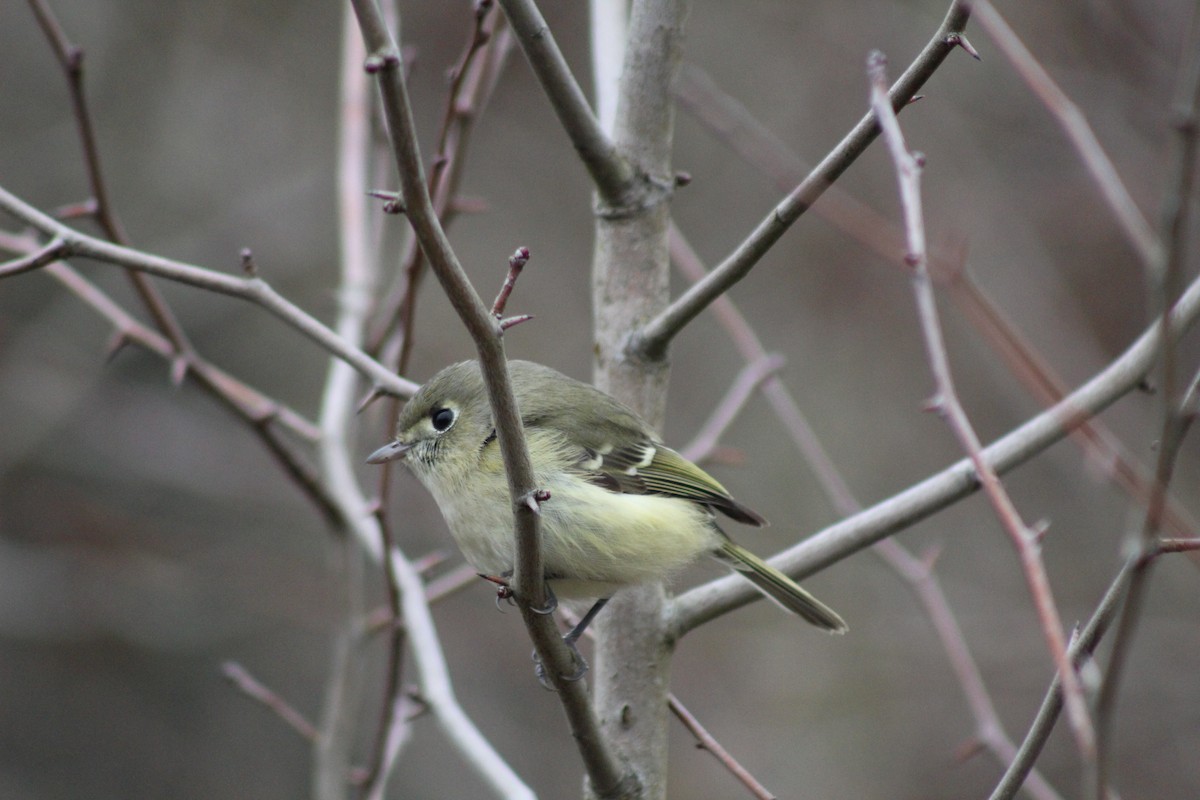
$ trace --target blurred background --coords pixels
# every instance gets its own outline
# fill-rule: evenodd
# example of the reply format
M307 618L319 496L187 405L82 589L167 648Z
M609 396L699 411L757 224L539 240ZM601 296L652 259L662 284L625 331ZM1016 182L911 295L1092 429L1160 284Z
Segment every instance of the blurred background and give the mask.
M45 275L34 272L0 281L0 797L296 798L309 792L310 746L222 680L219 665L234 659L312 719L319 716L342 599L336 548L321 518L245 427L189 382L175 388L162 359L132 347L106 362L107 323ZM341 4L63 0L53 6L86 58L86 82L112 198L135 244L148 251L236 274L240 248L252 247L261 275L287 297L327 322L336 308L335 145ZM910 588L868 550L805 582L850 622L851 635L832 641L760 603L713 622L682 640L673 669L675 693L752 773L781 797L954 798L987 796L1001 769L973 746L973 722L949 663ZM910 146L925 153L924 196L931 244L965 256L970 275L1068 386L1075 387L1119 354L1149 322L1143 271L1060 129L974 23L967 30L983 61L954 52L902 118ZM787 358L782 375L861 504L877 503L961 456L945 424L920 409L933 388L899 251L887 258L810 212L732 292L769 350ZM534 254L508 309L537 316L505 338L510 353L590 378L590 182L520 54L515 52L474 135L462 193L488 206L455 222L450 237L482 294L490 298L516 245ZM690 15L685 57L806 163L816 163L866 111L865 55L881 48L897 76L940 24L947 2L696 2ZM1194 3L1099 1L1000 5L1000 10L1087 117L1136 201L1154 225L1171 183L1171 111ZM1200 575L1186 556L1166 556L1157 567L1120 696L1115 743L1115 783L1125 797L1200 797ZM1053 673L1014 551L983 498L975 496L898 536L913 553L938 552L937 572L1008 732L1020 740ZM545 798L578 796L581 769L556 700L534 681L519 614L497 614L489 588L473 584L434 608L461 703L517 771ZM1065 622L1087 618L1118 569L1124 541L1143 514L1074 444L1065 441L1006 479L1025 520L1050 522L1043 552ZM83 200L88 192L64 79L27 6L8 0L0 29L0 183L44 210ZM199 351L237 377L315 418L328 359L322 351L248 303L158 281ZM734 534L762 555L777 552L840 518L764 401L756 397L722 440L743 458L711 469L736 495L775 524ZM723 259L780 198L775 178L740 160L706 123L679 111L675 165L694 177L672 205L680 228L709 265ZM954 303L943 302L945 331L964 404L985 441L1013 428L1040 408ZM743 365L725 333L705 314L674 345L667 441L688 443ZM430 146L443 110L446 76L470 30L469 3L403 3L405 44L416 48L412 84L423 145ZM392 797L489 796L428 719L419 720L392 782ZM411 379L473 354L468 339L432 281L423 290ZM672 798L739 798L745 791L673 723ZM393 500L402 546L412 556L450 547L435 506L412 479L400 475ZM893 223L900 219L892 165L876 145L837 185ZM1152 464L1157 427L1152 396L1128 396L1102 416L1136 460ZM582 82L589 87L585 4L546 3L543 11ZM1067 797L1078 791L1075 747L1060 724L1039 765ZM74 264L127 308L140 314L126 278L108 265ZM1195 441L1185 448L1174 489L1182 510L1198 514ZM360 418L363 456L389 436L381 404ZM1183 347L1184 370L1196 369L1195 336ZM362 716L364 751L377 717L369 707ZM381 687L382 645L369 678ZM719 576L703 566L681 584Z

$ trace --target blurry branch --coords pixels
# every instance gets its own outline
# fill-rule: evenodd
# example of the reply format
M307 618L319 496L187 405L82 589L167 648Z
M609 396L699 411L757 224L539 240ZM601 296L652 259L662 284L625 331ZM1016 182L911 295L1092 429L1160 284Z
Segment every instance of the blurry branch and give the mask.
M647 198L638 196L635 169L619 152L614 142L600 126L534 0L500 0L520 45L560 122L588 172L605 204L626 212L636 209Z
M964 459L919 483L847 519L840 521L771 560L773 564L793 577L802 578L828 566L935 513L980 488L969 460ZM1138 387L1153 364L1163 332L1156 322L1105 368L1058 403L992 443L981 452L988 465L1002 475L1058 442L1090 416L1098 413L1124 395ZM756 598L753 588L740 586L736 576L728 576L687 591L676 599L672 611L673 629L681 635L707 620L736 609ZM1168 335L1177 340L1200 314L1200 279L1188 286L1172 312Z
M929 252L931 278L946 289L950 297L1018 379L1043 406L1060 402L1067 392L1064 383L973 280L968 269L954 253ZM716 86L700 68L686 66L675 89L683 105L744 160L781 188L801 180L808 169L793 152L751 115L742 104ZM835 185L829 188L813 211L875 253L888 265L895 264L895 254L903 248L903 234L894 224ZM1143 506L1149 505L1153 481L1100 418L1083 422L1072 434L1073 441L1084 450L1090 462L1113 483ZM1167 497L1163 523L1175 536L1186 536L1198 530L1197 524L1173 497ZM768 396L776 390L767 382Z
M695 284L630 338L627 349L634 357L650 360L661 358L673 337L715 299L747 275L750 271L788 229L867 148L880 132L874 112L868 112L806 178L760 222L753 232L720 264L713 269L705 279ZM935 35L891 89L889 98L894 109L899 110L909 103L925 82L963 40L962 33L969 16L964 0L954 0Z
M114 354L122 347L132 343L166 359L172 358L175 353L173 346L163 335L145 325L131 315L94 284L63 261L54 261L45 265L45 271L110 323L115 331L109 350ZM316 425L294 410L242 383L206 361L198 360L193 370L216 388L218 397L236 406L238 413L257 425L275 420L294 434L307 441L314 441L321 435ZM16 252L36 249L38 245L29 238L0 233L0 249Z
M1131 556L1114 579L1086 625L1073 639L1068 651L1071 662L1077 668L1091 657L1121 606L1134 571L1142 561L1157 559L1162 554L1181 551L1174 546L1175 540L1165 540L1146 552ZM1016 795L1039 756L1052 731L1062 707L1063 697L1060 676L1056 673L1031 726L1020 746L1014 759L991 794L989 800L1010 800ZM1197 540L1187 540L1196 545Z
M1026 525L995 471L982 455L982 444L959 400L949 361L928 266L920 182L924 156L909 151L887 94L886 59L880 51L874 51L868 58L868 72L871 84L871 104L878 118L897 173L908 244L905 263L912 268L912 282L919 319L936 391L930 406L945 419L971 462L975 475L1018 552L1052 658L1057 665L1063 684L1067 710L1080 753L1086 763L1095 757L1095 733L1080 682L1067 656L1063 626L1041 555L1040 540L1045 531L1035 531ZM1167 345L1168 337L1160 337L1163 345Z
M1060 124L1080 156L1145 268L1151 271L1161 260L1161 244L1129 193L1112 163L1080 110L1057 85L1015 33L987 0L971 0L970 4L978 22L1008 59L1022 78Z
M668 693L668 700L671 711L697 740L697 746L709 752L740 782L749 790L752 795L760 800L775 800L776 795L767 789L716 740L699 721L676 697L673 693Z
M1159 327L1165 331L1182 285L1188 239L1187 228L1192 205L1197 165L1196 156L1200 105L1200 22L1194 19L1184 52L1189 54L1182 77L1183 106L1177 115L1173 174L1175 178L1164 201L1163 230L1166 247L1160 263L1155 263L1150 271L1150 294L1157 306ZM1163 512L1182 443L1195 419L1197 388L1200 384L1200 371L1193 377L1186 389L1179 388L1178 349L1170 337L1162 336L1160 347L1158 392L1162 416L1158 441L1158 459L1153 489L1137 547L1143 553L1154 552L1162 525ZM1149 585L1153 560L1143 557L1134 568L1097 701L1100 740L1093 785L1096 798L1104 799L1108 791L1109 752L1119 685Z
M688 459L697 462L709 459L719 445L720 438L736 418L755 391L765 382L776 374L785 365L785 359L780 354L764 354L761 358L749 361L733 382L725 396L690 443L679 451Z
M342 530L356 535L341 537L345 600L333 644L332 663L325 690L320 735L313 747L312 788L316 800L341 800L350 794L349 778L366 684L366 662L361 644L365 601L363 551L386 561L388 550L382 543L380 527L362 522L369 509L354 470L361 459L352 452L355 442L357 375L349 365L334 357L329 362L320 408L321 437L318 449L322 477L346 518ZM349 347L360 348L370 295L378 280L378 264L373 254L367 190L367 172L370 140L368 86L359 69L364 56L348 9L343 22L337 177L339 252L339 279L336 333ZM386 779L386 772L380 769L381 749L376 747L364 787L368 794ZM387 652L390 663L399 663L393 647ZM389 708L394 698L389 694L386 700Z
M874 544L874 551L908 583L924 608L946 653L962 689L976 726L975 738L1005 767L1016 757L1017 748L1004 729L978 667L968 648L965 637L933 571L934 554L919 559L893 539L884 539ZM1036 800L1062 800L1057 791L1031 766L1026 791Z
M1003 766L1012 761L1016 748L1005 731L963 634L937 579L932 565L933 557L917 558L894 539L882 539L872 548L911 588L923 606L955 672L975 721L976 737ZM783 381L771 373L761 385L761 390L799 451L808 463L839 516L848 517L861 511L861 507ZM727 294L714 301L712 310L748 364L766 358L767 353L754 331ZM700 280L705 271L698 257L676 229L672 229L672 260L690 281ZM1029 776L1027 789L1036 800L1060 800L1060 795L1034 770Z
M668 691L667 696L669 709L691 734L696 740L696 746L709 752L740 782L747 787L755 797L767 800L774 800L775 795L769 791L712 735L676 695ZM578 623L579 617L565 610L562 615L569 626L573 627ZM596 638L596 631L592 626L584 631L584 637L593 642Z
M488 13L491 4L478 3L463 55L451 71L451 80L433 162L431 184L433 206L443 227L447 227L458 213L455 201L457 197L471 135L490 99L512 48L512 35L500 13ZM402 374L406 371L414 341L417 296L425 266L422 250L411 235L404 242L397 282L380 304L375 316L382 320L368 337L368 351L379 354L380 360Z
M607 796L624 783L625 774L603 739L583 682L562 680L572 672L571 657L550 617L534 611L545 606L545 592L533 474L505 358L500 325L480 299L452 251L430 200L420 157L410 103L397 47L376 4L370 0L354 0L353 7L368 51L366 69L376 76L398 171L406 214L429 264L475 344L487 388L513 504L518 555L515 580L518 604L535 646L558 692L591 782L599 796ZM402 582L406 612L409 606L424 606L419 587ZM397 575L404 577L409 565L397 563Z
M336 512L309 466L269 424L276 420L312 441L318 436L313 425L291 410L221 371L196 353L166 302L146 276L130 268L125 271L164 338L151 347L148 336L136 334L150 332L122 311L111 301L62 262L51 273L108 318L117 328L117 345L137 341L170 361L172 379L179 384L190 370L202 387L249 424L282 468L316 505L328 522L336 521ZM94 218L110 241L129 247L130 241L119 220L108 192L83 81L84 50L72 43L45 0L29 0L31 8L65 74L91 195L78 209ZM41 257L26 264L29 269L49 263L48 250L42 250ZM69 256L69 250L58 236L53 243L61 257Z
M315 442L320 436L319 429L299 413L234 378L200 357L193 355L189 372L207 390L232 412L245 421L258 436L286 473L310 499L330 524L337 524L339 513L309 463L273 428L275 422L308 442ZM134 318L101 290L62 260L44 265L45 272L107 320L115 330L109 344L110 359L125 345L134 344L171 361L177 354L173 344L165 337ZM38 245L29 237L0 233L0 248L16 252L23 250L35 251Z
M244 694L272 711L290 727L311 743L317 741L320 735L316 728L298 711L277 694L255 679L246 669L236 662L228 661L221 665L222 673L228 681Z
M398 377L357 348L349 346L333 331L281 295L258 277L241 278L106 242L79 232L49 217L0 187L0 209L52 239L61 239L67 256L86 258L160 276L181 283L250 301L262 307L331 353L343 359L385 391L407 397L416 391L417 385Z
M589 25L591 66L598 124L610 136L614 130L617 111L618 88L625 56L625 42L628 25L628 10L626 2L612 2L608 0L589 0Z
M98 223L109 240L120 245L131 246L131 242L120 223L108 194L107 185L102 176L100 156L83 84L84 50L73 44L45 0L30 0L30 6L66 76L70 98L83 152L84 163L92 198L83 206ZM172 344L176 355L172 367L172 378L177 383L181 382L187 369L193 366L194 352L181 327L164 299L146 276L128 269L127 274L139 296L160 330Z

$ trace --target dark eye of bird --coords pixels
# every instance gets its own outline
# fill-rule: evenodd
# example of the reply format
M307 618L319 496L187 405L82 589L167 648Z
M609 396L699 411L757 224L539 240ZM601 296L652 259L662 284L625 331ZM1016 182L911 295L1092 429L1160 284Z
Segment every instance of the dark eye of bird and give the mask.
M440 432L444 432L454 423L455 415L452 409L446 408L435 408L430 413L430 417L432 424L436 431Z

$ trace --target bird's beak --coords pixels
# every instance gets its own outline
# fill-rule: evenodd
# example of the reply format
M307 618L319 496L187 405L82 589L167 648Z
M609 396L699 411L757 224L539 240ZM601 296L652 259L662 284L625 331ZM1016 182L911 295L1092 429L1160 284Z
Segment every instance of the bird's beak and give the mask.
M365 461L370 464L380 464L398 459L403 458L412 445L397 440L387 444L372 453Z

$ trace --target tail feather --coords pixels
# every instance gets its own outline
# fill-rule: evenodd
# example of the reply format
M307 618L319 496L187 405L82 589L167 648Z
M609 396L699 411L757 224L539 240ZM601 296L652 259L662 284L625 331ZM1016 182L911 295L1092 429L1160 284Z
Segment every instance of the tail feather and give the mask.
M746 578L759 590L786 610L797 615L817 627L832 633L843 634L849 629L839 615L781 572L768 564L757 556L729 539L725 539L720 550L716 551L715 556Z

